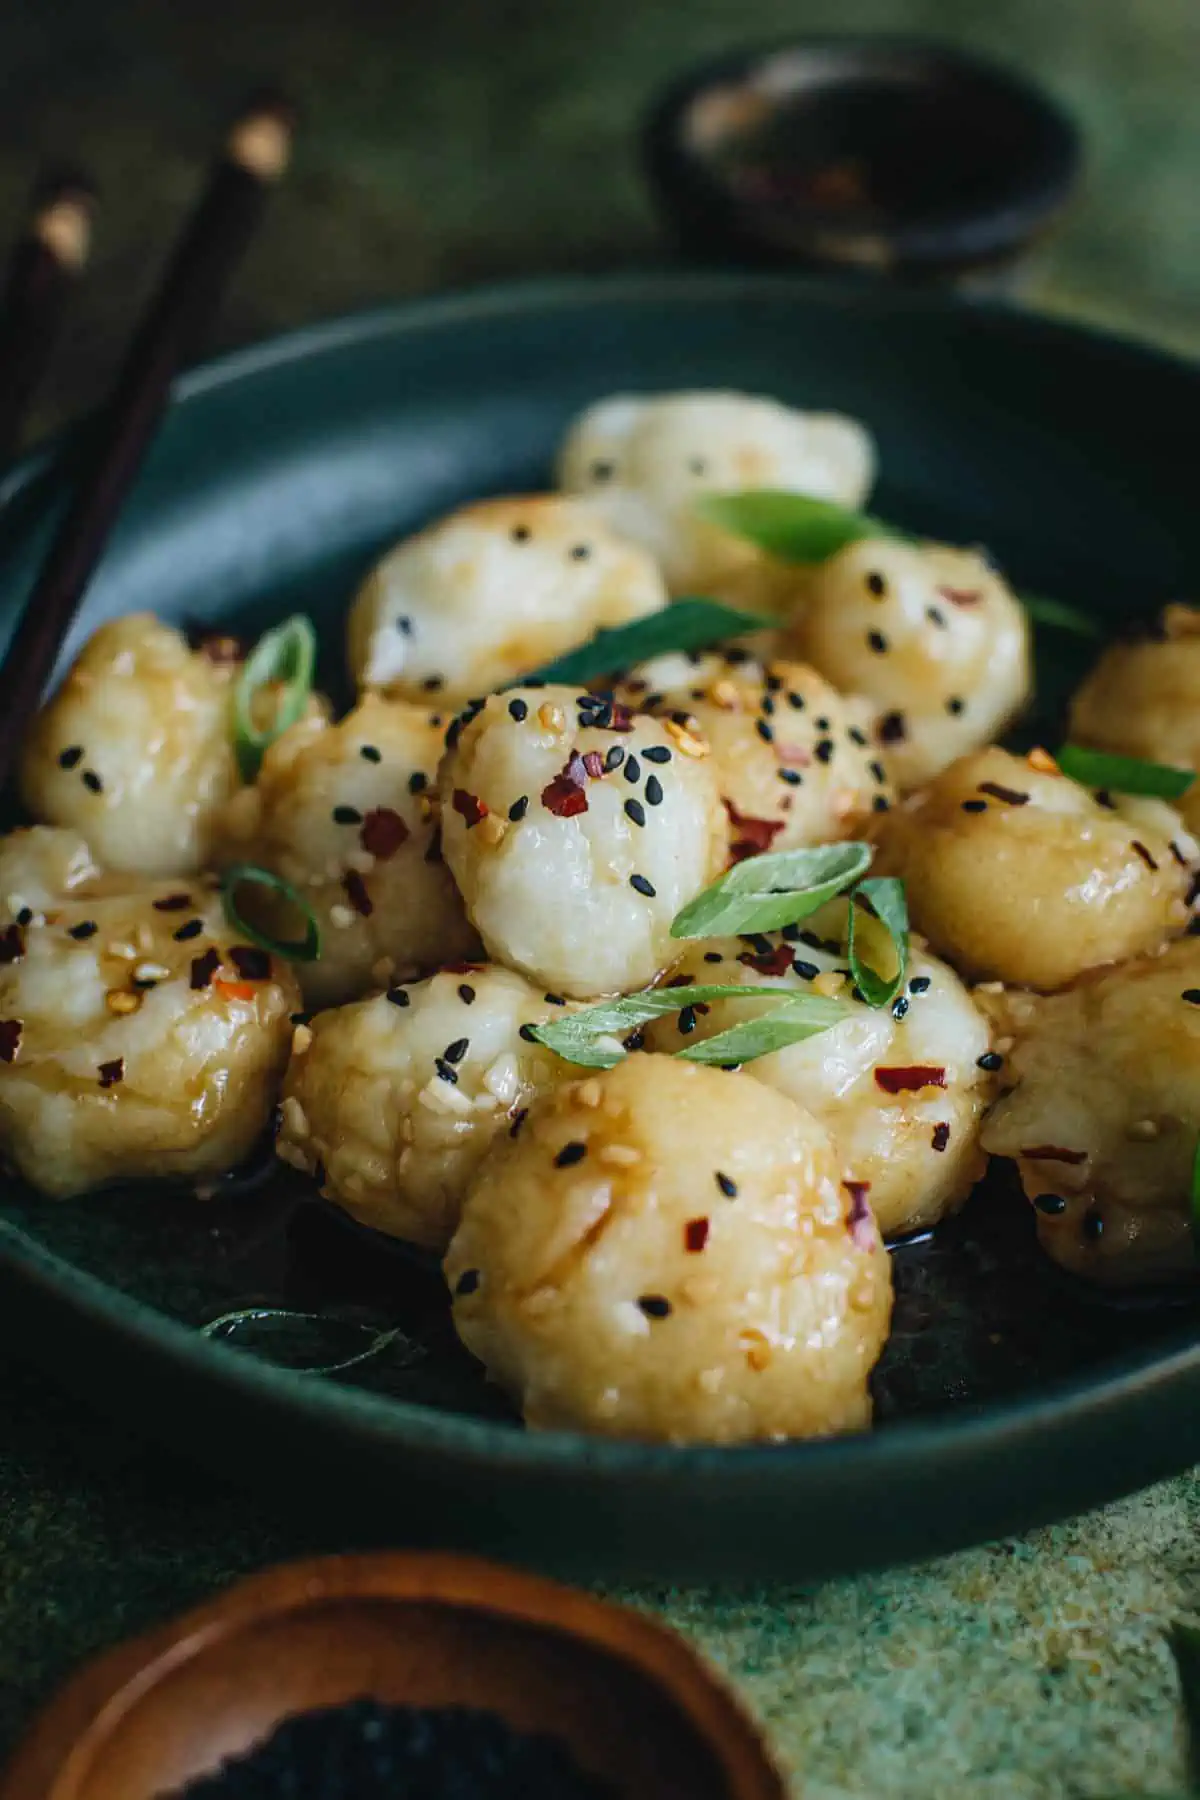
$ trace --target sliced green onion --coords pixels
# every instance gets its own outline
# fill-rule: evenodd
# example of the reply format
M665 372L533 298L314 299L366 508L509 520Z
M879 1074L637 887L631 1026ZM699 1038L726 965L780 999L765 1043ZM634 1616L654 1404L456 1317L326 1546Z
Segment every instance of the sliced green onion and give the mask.
M1073 606L1044 596L1022 592L1017 596L1023 608L1034 623L1093 640L1101 640L1107 635L1101 621Z
M790 492L764 489L702 496L695 505L702 517L785 562L807 565L824 563L848 545L869 538L893 538L902 535L878 519L833 502Z
M222 897L226 919L248 940L271 953L292 961L316 961L322 952L320 930L315 914L293 885L270 870L251 864L236 864L224 871L222 877ZM305 937L299 940L282 939L263 932L240 913L236 900L237 890L244 885L261 886L279 894L305 918Z
M895 878L870 878L859 883L852 894L847 926L847 957L855 984L867 1004L875 1008L886 1006L897 996L907 978L909 955L909 921L903 882ZM890 977L881 975L860 955L856 925L857 903L864 900L888 936L894 957L895 971Z
M681 1060L720 1065L743 1063L780 1050L838 1025L850 1015L848 1007L835 999L817 994L800 993L780 1006L692 1044L676 1053ZM737 998L750 993L752 989L735 986L724 990L727 997Z
M567 683L583 683L671 652L699 650L759 629L778 628L778 620L745 611L703 598L682 598L657 612L618 627L599 631L591 640L539 668L528 679Z
M234 691L234 746L244 781L254 781L267 747L302 717L313 686L316 652L316 634L309 618L297 614L261 637L242 665ZM277 697L272 722L266 729L259 729L253 718L255 697L260 689L278 683L283 684Z
M619 1038L651 1020L681 1011L684 1007L736 997L780 999L781 990L777 987L705 984L648 989L622 998L610 1000L529 1029L532 1036L566 1060L590 1067L610 1068L622 1061L625 1053Z
M1068 744L1056 752L1056 760L1062 772L1086 786L1125 794L1155 797L1170 800L1178 799L1190 789L1196 778L1194 771Z
M850 842L756 855L738 863L676 915L671 926L672 938L694 938L769 932L800 921L858 880L869 866L874 852L866 843Z

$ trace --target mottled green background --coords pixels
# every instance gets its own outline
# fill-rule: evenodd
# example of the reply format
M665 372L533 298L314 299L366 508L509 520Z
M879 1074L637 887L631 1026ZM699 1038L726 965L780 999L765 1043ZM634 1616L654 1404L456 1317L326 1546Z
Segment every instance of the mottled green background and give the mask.
M307 111L297 167L253 253L220 332L225 343L404 293L513 273L653 262L665 254L631 154L634 121L658 83L688 60L756 36L827 27L924 31L988 49L1040 73L1085 125L1091 148L1085 193L1035 271L1035 299L1192 350L1200 345L1200 107L1200 7L1195 0L829 0L799 6L748 0L498 0L288 1L12 0L0 6L0 219L13 217L39 155L72 155L91 166L106 194L95 264L41 420L52 423L94 399L167 234L192 191L214 120L257 74L282 73ZM1183 1777L1175 1688L1160 1629L1172 1616L1200 1613L1197 1483L1188 1476L1091 1518L913 1570L802 1590L728 1594L639 1592L727 1667L762 1717L807 1800L1047 1800L1169 1788ZM329 1541L112 1435L17 1367L0 1363L0 1744L81 1656L207 1593L225 1577ZM930 1487L930 1508L955 1506L956 1495Z

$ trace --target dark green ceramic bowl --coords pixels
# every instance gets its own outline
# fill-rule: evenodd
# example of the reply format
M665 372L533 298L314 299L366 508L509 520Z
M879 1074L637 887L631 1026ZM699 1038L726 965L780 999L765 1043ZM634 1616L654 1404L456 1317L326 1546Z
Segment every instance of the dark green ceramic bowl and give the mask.
M453 1340L431 1269L345 1227L309 1195L270 1184L198 1205L168 1194L110 1194L79 1204L47 1204L10 1183L0 1195L0 1323L19 1347L102 1405L227 1472L337 1511L339 1531L443 1542L599 1576L802 1578L939 1551L1062 1515L1162 1476L1200 1457L1200 1326L1188 1297L1118 1303L1075 1288L1037 1257L1025 1207L999 1180L933 1241L897 1249L898 1323L878 1378L879 1430L839 1442L725 1450L668 1448L524 1432L487 1391ZM543 485L562 428L583 403L618 388L738 387L863 416L879 438L884 481L875 509L905 526L991 546L1018 582L1119 620L1185 591L1198 565L1197 438L1200 373L1158 355L1021 314L759 277L652 277L544 285L434 301L330 325L243 353L188 377L90 595L75 642L105 617L133 609L252 627L299 607L324 620L335 674L339 618L358 579L384 544L470 496ZM12 476L0 522L0 606L7 617L28 586L70 472L71 444ZM237 1327L241 1350L198 1334L217 1315L266 1301L329 1314L344 1325ZM332 1361L360 1346L359 1322L403 1327L389 1350L334 1381L271 1364Z

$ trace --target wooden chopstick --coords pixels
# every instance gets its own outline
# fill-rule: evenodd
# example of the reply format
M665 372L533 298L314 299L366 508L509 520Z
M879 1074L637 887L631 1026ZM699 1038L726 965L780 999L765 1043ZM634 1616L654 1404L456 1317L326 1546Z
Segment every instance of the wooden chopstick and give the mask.
M171 381L214 311L258 219L267 191L285 171L290 155L293 125L291 110L275 95L256 96L234 124L203 194L174 251L158 289L137 328L109 398L96 423L96 443L71 504L54 539L13 637L0 674L0 787L10 778L21 740L130 487L142 463L168 403Z
M12 254L0 300L0 462L8 462L18 446L32 399L44 376L61 333L68 296L87 261L96 193L86 176L61 170L39 182L34 192L29 218Z

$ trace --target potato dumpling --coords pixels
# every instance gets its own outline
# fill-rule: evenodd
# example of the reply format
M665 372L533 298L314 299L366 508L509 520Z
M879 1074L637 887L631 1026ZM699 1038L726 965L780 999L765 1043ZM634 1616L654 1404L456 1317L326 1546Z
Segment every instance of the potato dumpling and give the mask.
M1133 642L1116 642L1106 649L1072 701L1070 738L1074 743L1173 766L1200 770L1200 608L1173 604L1164 611L1158 635ZM1200 786L1197 782L1179 803L1180 812L1191 829L1200 829Z
M32 813L51 824L78 829L105 868L152 875L190 872L202 866L211 851L219 812L238 783L232 728L232 691L237 669L229 639L214 639L208 649L191 650L182 634L148 614L133 614L101 626L86 643L56 694L37 715L24 748L20 770L21 795Z
M979 553L936 545L913 545L887 538L854 542L808 575L792 624L792 651L809 661L840 690L866 695L878 713L877 732L898 785L908 789L932 777L960 755L995 740L1031 694L1030 640L1026 614L1007 586Z
M792 491L857 506L865 498L874 476L874 448L867 430L854 420L835 414L805 413L771 399L720 391L610 397L588 408L572 426L559 454L559 480L564 490L584 496L621 535L645 547L660 563L672 592L718 591L756 566L769 568L768 560L752 546L700 518L694 505L702 494L765 488ZM796 572L775 569L790 593ZM753 602L754 594L728 596Z
M845 904L839 901L799 927L743 939L708 940L692 947L672 972L672 979L698 984L762 985L780 989L780 997L817 991L844 999L851 1013L843 1024L745 1064L744 1073L801 1103L831 1133L844 1173L854 1178L867 1193L881 1231L888 1237L931 1226L963 1203L986 1166L978 1144L983 1113L993 1091L988 1026L960 981L944 963L914 945L906 985L892 1005L879 1010L852 996L844 949ZM673 1053L775 1008L777 1000L732 1000L684 1009L645 1028L649 1048Z
M661 609L667 598L658 567L644 550L619 538L587 507L560 495L483 500L462 508L389 552L368 578L355 601L349 620L349 653L352 675L359 685L428 704L431 694L456 705L525 675L604 628L614 627Z
M466 1184L489 1144L521 1118L533 1098L572 1074L572 1067L521 1032L562 1010L512 971L490 966L463 964L418 982L315 1016L309 1025L298 1026L284 1089L277 1151L291 1166L322 1174L323 1194L365 1225L443 1252L458 1222Z
M451 730L440 778L445 853L473 921L494 959L522 970L554 992L580 997L629 991L649 983L678 953L668 933L673 917L725 867L726 820L706 742L676 722L633 714L618 703L568 687L525 687L476 703Z
M1191 1172L1200 1131L1200 941L1190 935L1156 956L1139 959L1085 978L1066 992L1048 997L1013 995L1003 1002L1015 1040L1005 1060L1004 1078L1012 1087L987 1120L983 1140L989 1152L1015 1160L1025 1190L1035 1206L1040 1242L1059 1262L1092 1279L1117 1283L1187 1272L1195 1265L1190 1212Z
M724 1442L822 1435L864 1428L872 1415L866 1379L886 1339L891 1307L890 1263L862 1194L841 1184L838 1160L824 1129L800 1107L756 1081L665 1057L636 1054L610 1071L570 1083L534 1107L516 1136L502 1135L478 1168L446 1264L457 1330L468 1348L519 1404L529 1425L653 1439Z
M446 724L445 716L369 694L337 725L315 717L290 728L267 749L256 783L238 793L225 812L220 855L226 865L243 861L264 867L290 881L313 910L321 930L322 948L318 961L298 965L306 1001L320 1006L358 997L372 987L470 955L478 946L452 881L441 859L432 794ZM238 901L263 924L283 937L296 934L287 912L262 889L245 889Z
M1024 759L993 748L961 759L877 822L878 872L904 878L913 925L964 975L1046 990L1059 988L1085 970L1157 948L1186 924L1189 865L1197 850L1171 809L1159 802L1106 805L1061 773L1043 751Z
M853 836L865 818L888 807L893 794L884 762L869 738L872 711L868 703L842 696L811 668L793 662L760 663L737 649L721 652L665 655L633 669L617 687L618 697L659 717L692 718L709 745L729 825L730 848L739 857L766 849L781 850Z
M0 1150L27 1180L47 1194L63 1198L117 1179L215 1177L244 1158L268 1123L287 1056L298 989L286 965L245 941L227 924L211 882L194 876L140 880L98 873L83 840L75 832L43 830L14 832L0 847ZM56 874L64 878L57 894L50 885Z

